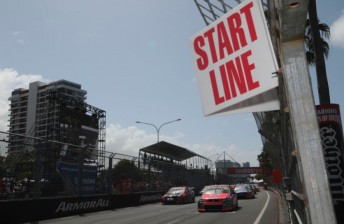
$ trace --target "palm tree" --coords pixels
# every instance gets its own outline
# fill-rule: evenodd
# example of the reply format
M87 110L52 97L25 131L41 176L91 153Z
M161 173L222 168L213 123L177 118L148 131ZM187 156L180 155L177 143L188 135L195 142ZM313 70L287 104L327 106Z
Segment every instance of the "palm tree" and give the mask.
M308 18L306 21L305 35L304 39L306 48L306 52L307 62L311 65L315 65L316 62L315 59L313 43L312 31L311 30L310 20ZM320 23L319 19L318 21L318 25L320 34L320 48L321 48L326 59L328 58L329 52L329 46L325 39L328 39L330 35L330 29L328 25L324 23Z
M305 40L307 60L310 65L315 65L316 69L317 83L318 87L319 103L322 104L328 104L331 102L329 88L326 71L326 66L324 56L327 58L329 53L329 46L325 39L328 39L330 35L330 29L327 24L323 23L319 23L318 16L317 18L316 0L309 0L309 4L308 8L309 18L306 23Z

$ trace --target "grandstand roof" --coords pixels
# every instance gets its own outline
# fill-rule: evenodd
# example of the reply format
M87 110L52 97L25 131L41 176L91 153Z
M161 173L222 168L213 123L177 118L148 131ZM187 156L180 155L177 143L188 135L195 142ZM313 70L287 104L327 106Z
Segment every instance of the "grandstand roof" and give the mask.
M161 141L157 143L140 149L140 151L148 153L166 157L178 161L182 161L197 156L206 159L208 159L187 149L173 144L162 141Z

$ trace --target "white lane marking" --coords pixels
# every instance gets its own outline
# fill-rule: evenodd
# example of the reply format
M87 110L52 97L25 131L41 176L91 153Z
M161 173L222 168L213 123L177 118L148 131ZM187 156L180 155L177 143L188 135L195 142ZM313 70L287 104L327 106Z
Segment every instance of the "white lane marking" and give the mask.
M267 191L264 192L266 193L268 197L266 202L263 208L255 221L254 224L258 224L260 221L266 209L270 199L269 193L268 195Z
M171 224L176 223L180 221L179 219L176 220L168 223L166 224Z
M98 224L109 223L112 221L108 220L103 220L105 221L96 222L93 224Z
M73 218L71 217L63 217L59 219L65 220Z

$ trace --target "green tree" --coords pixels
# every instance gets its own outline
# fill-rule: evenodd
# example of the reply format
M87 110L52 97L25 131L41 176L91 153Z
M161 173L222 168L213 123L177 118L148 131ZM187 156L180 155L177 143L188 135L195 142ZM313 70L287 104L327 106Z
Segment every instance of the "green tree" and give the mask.
M261 124L258 131L261 135L262 137L263 147L262 151L264 151L268 156L271 162L272 167L276 169L281 169L281 163L282 165L281 156L281 149L282 145L281 140L281 135L280 116L279 111L270 111L268 112L264 112L264 114L261 118Z
M316 63L315 58L315 51L313 43L312 31L311 28L310 21L308 18L306 21L305 35L304 39L306 48L306 55L308 64L313 65L317 64ZM321 23L318 19L318 24L320 35L319 45L323 52L324 57L327 59L329 54L329 45L325 39L329 39L330 35L330 29L328 25L324 23Z
M272 168L272 165L271 160L268 154L268 153L263 150L258 156L258 158L257 158L259 162L260 166L260 167L267 168Z
M121 180L129 179L129 178L133 181L138 181L142 180L142 173L140 169L135 165L135 163L129 160L121 160L115 165L112 171L112 177L113 183L117 183Z
M16 178L21 179L25 178L25 177L29 178L33 178L33 169L35 164L36 152L35 150L30 151L28 150L23 150L23 152L17 153L11 153L6 157L5 157L3 165L6 170L6 172L12 175L15 173L17 174Z
M263 179L263 175L261 174L257 174L253 177L257 180L259 180Z

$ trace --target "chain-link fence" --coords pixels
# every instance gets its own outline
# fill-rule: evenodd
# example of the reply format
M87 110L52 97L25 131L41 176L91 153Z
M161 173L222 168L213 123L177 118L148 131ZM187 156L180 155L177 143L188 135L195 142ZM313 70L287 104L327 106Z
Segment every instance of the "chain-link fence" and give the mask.
M146 158L142 158L111 152L98 153L97 151L71 145L61 143L41 142L29 150L24 150L8 152L7 143L8 135L3 131L1 141L1 175L1 199L8 199L36 198L51 197L80 196L103 194L119 194L136 192L159 191L165 191L174 186L186 185L195 187L196 191L201 189L204 186L213 183L215 178L209 168L189 165L161 157L153 156Z
M53 147L52 143L46 142L41 142L37 144L29 149L22 147L24 149L14 151L8 150L8 134L2 133L0 153L1 157L0 163L1 171L0 176L1 180L0 184L1 196L3 199L36 198L53 196L74 195L85 195L101 193L102 189L104 189L102 180L100 175L106 167L102 167L98 166L96 152L90 152L86 149L60 144L59 147Z

